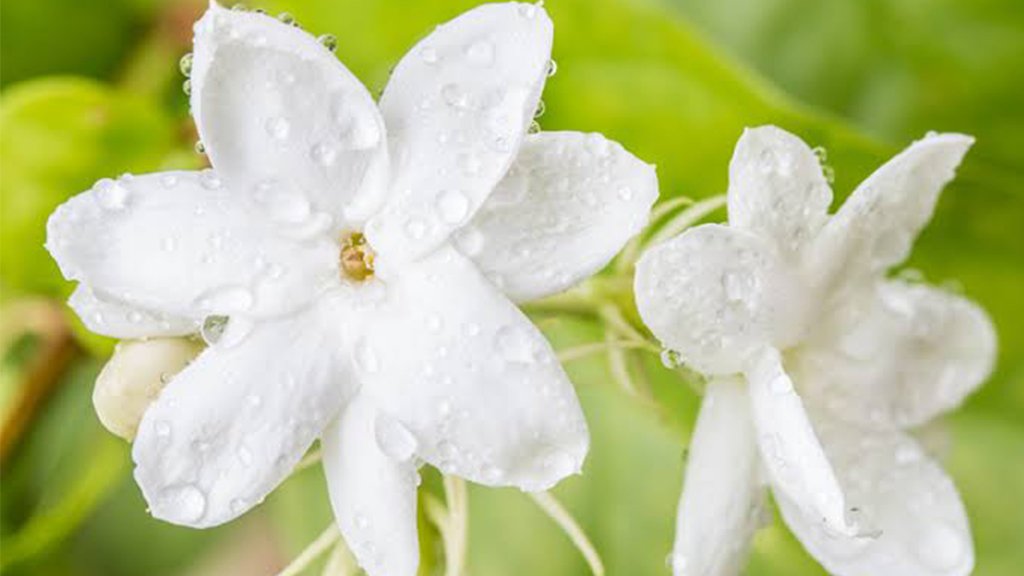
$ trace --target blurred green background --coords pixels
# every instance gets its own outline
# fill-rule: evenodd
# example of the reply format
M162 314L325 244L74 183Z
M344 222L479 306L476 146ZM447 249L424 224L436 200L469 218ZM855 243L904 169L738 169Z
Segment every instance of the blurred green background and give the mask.
M827 149L839 200L884 159L929 130L967 132L978 140L915 250L911 268L984 304L998 325L1001 348L997 372L985 387L933 432L944 436L946 463L969 509L976 543L978 576L1016 575L1024 571L1024 260L1024 4L1018 0L547 0L554 23L558 73L547 83L543 128L601 131L659 167L663 198L685 195L697 198L723 193L731 149L744 126L776 123ZM200 533L151 520L131 477L128 445L103 431L91 409L91 384L112 343L84 334L59 304L70 291L42 247L45 218L56 205L106 175L201 166L177 68L204 2L188 0L4 0L0 7L2 65L0 101L0 340L4 346L0 387L3 440L0 572L13 575L140 575L271 574L285 564L331 521L317 466L287 481L264 505L231 525ZM627 398L611 380L603 357L570 364L591 428L594 446L582 477L568 479L555 492L591 536L611 575L666 574L687 439L699 398L653 358L636 354L634 372L650 381L655 403ZM376 94L405 50L435 26L474 4L433 0L267 0L248 5L292 13L312 33L338 36L338 55ZM566 537L518 491L470 489L469 571L477 576L587 574L587 568ZM782 575L823 573L778 522L758 536L748 575ZM596 324L566 320L544 324L558 347L600 338Z

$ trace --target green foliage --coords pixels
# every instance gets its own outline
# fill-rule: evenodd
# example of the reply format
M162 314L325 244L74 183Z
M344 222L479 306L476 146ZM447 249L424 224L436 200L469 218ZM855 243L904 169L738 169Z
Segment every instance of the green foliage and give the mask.
M773 122L828 150L838 202L880 163L927 130L959 130L979 137L954 183L944 194L935 218L915 248L912 261L933 282L954 281L991 313L1000 333L999 371L951 422L949 467L972 517L980 576L1007 576L1024 563L1020 510L1024 503L1024 342L1024 156L1015 138L1024 130L1024 8L1015 0L866 1L722 0L717 2L621 0L548 0L547 6L556 24L555 49L558 71L546 88L543 128L601 131L657 166L664 196L706 197L724 192L731 151L743 127ZM7 87L0 98L2 194L0 221L3 293L60 295L68 289L42 247L44 219L56 204L102 177L165 166L192 167L188 138L176 138L172 121L182 102L164 102L165 90L147 88L148 97L88 80L44 78ZM684 462L684 449L699 399L676 377L643 351L652 401L628 396L616 387L602 355L570 365L589 421L594 447L581 477L569 479L555 492L593 540L610 574L665 574ZM120 481L55 527L29 567L69 574L167 574L186 566L234 527L198 533L151 521L128 475L127 449L106 441L91 415L86 385L79 382L46 412L18 459L4 469L3 546L16 533L44 521L91 476L74 472L102 465ZM254 3L273 12L288 11L313 34L332 33L339 38L338 55L375 93L385 85L390 68L419 37L476 2L271 0ZM156 2L106 2L127 9L98 24L86 19L34 56L28 34L46 20L23 0L3 3L4 82L58 70L109 78L117 61L151 62L159 72L136 71L132 86L164 81L173 62L142 53L150 43L132 44L131 22L155 12ZM518 491L471 488L469 568L473 574L586 574L588 568L563 534ZM295 554L331 521L321 472L311 468L292 479L253 516L272 520L286 554ZM749 575L822 573L778 522L757 537ZM601 339L594 325L567 323L548 329L558 347ZM442 564L437 533L423 520L425 572ZM71 0L46 0L56 14L80 9ZM428 475L423 492L442 499L436 478ZM78 435L59 434L71 425Z
M172 146L172 127L168 118L154 103L121 93L97 82L70 78L49 78L25 83L4 91L0 103L0 135L2 183L0 190L0 257L3 263L2 278L5 292L30 292L57 295L69 290L44 247L46 218L56 206L74 194L86 189L98 179L134 171L151 171L157 168Z

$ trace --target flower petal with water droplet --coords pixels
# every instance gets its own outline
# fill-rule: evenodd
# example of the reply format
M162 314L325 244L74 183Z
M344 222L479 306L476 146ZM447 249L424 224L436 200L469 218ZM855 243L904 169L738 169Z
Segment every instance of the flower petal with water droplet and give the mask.
M252 193L259 183L270 178L277 179L294 194L305 194L318 209L333 215L339 227L358 225L378 208L386 192L387 167L386 130L376 105L369 93L333 53L309 33L264 14L226 10L214 4L197 24L192 69L191 105L199 134L214 167L241 194Z
M388 286L386 299L349 321L364 327L362 346L373 350L375 370L362 370L363 393L372 397L377 405L416 437L418 456L445 471L487 485L510 485L529 490L547 489L566 476L579 470L588 447L587 429L574 391L546 340L527 318L477 271L475 266L452 248L445 248L383 280Z
M552 44L552 23L540 7L533 19L520 18L515 3L481 5L442 25L410 51L396 67L379 104L393 138L390 144L394 190L412 190L410 194L392 194L387 205L366 233L378 251L412 259L437 246L476 211L508 169L525 134L545 81L545 71ZM436 202L445 200L443 194L456 189L465 198L465 207L450 204L437 209ZM412 217L429 219L415 236L410 236L405 223Z
M322 438L324 471L335 516L346 543L366 573L372 575L415 575L419 561L418 536L416 518L416 488L418 483L416 465L410 460L399 460L386 453L379 444L381 416L368 398L357 397L345 409L335 424L326 430Z
M543 132L526 138L514 165L467 227L480 235L479 251L465 253L480 266L483 273L503 278L502 290L515 301L528 301L562 291L597 272L646 224L649 210L657 196L657 180L653 168L601 135L572 132Z
M66 278L76 280L107 303L134 308L140 313L138 331L111 315L107 331L134 337L164 335L188 324L194 330L207 315L243 311L254 316L273 315L300 308L323 289L323 277L336 278L337 242L330 236L292 239L278 232L278 226L257 203L238 198L229 187L210 189L203 184L210 176L196 172L171 172L136 176L120 184L132 195L131 204L113 213L98 206L95 189L75 196L59 207L49 219L47 246ZM99 304L90 306L84 292L72 304L102 314ZM271 272L274 265L289 270L281 275ZM163 185L169 175L176 180L173 188ZM104 327L87 319L103 334ZM170 239L174 250L164 250Z
M231 347L211 346L172 380L145 413L134 444L135 477L155 517L174 523L197 527L215 526L232 519L262 500L288 474L358 386L347 351L351 345L345 330L340 329L349 313L348 306L337 293L304 312L282 319L257 323L241 344ZM200 515L175 504L174 491L183 484L193 487L202 494L206 503Z

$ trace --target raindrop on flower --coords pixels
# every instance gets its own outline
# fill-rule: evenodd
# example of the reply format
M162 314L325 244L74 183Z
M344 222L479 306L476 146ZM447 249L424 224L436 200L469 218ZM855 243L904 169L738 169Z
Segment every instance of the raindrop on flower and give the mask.
M186 79L182 85L182 90L186 96L191 96L192 90L192 86L191 79Z
M127 189L119 182L109 179L102 179L93 187L96 191L98 202L102 209L113 211L118 211L122 210L126 207L129 193Z
M296 22L294 16L287 12L283 12L278 15L278 20L285 24L294 25Z
M438 196L436 202L436 207L443 221L453 225L459 223L467 216L469 209L469 202L465 195L461 192L456 190L444 190Z
M553 60L549 60L547 67L547 76L550 77L554 76L557 72L558 66L556 61L552 59Z
M318 143L311 148L311 158L318 164L322 166L330 166L335 162L337 155L337 150L331 145L324 143Z
M469 45L465 51L467 59L473 64L483 66L490 65L494 59L494 46L491 42L484 40L479 40Z
M504 326L495 333L494 344L495 349L502 358L508 362L527 364L535 362L536 344L528 333L522 328L515 326Z
M320 44L329 50L333 52L337 47L337 38L332 34L325 34L318 37L317 40Z
M290 132L290 124L285 118L279 117L268 118L265 124L265 128L268 134L273 138L279 140L283 140L287 138Z
M420 52L420 56L422 61L428 64L433 64L437 63L439 58L436 49L432 47L423 47Z
M405 232L408 237L413 240L419 240L423 238L426 232L427 225L421 218L411 218L406 223L404 229Z
M221 338L228 324L228 317L220 315L210 315L205 318L200 330L200 334L205 343L211 346L216 344Z
M414 456L417 445L417 441L411 432L397 420L381 413L376 419L375 426L375 436L378 446L383 453L395 460L401 462L406 462Z
M181 72L184 76L189 77L191 74L193 63L193 57L192 53L186 53L179 61L179 68Z
M172 510L174 517L184 522L195 522L202 518L206 512L207 502L205 494L194 484L183 484L165 488L159 498L161 508Z
M458 109L466 109L470 108L470 97L468 93L458 85L453 83L450 83L443 86L441 90L442 99L451 107Z

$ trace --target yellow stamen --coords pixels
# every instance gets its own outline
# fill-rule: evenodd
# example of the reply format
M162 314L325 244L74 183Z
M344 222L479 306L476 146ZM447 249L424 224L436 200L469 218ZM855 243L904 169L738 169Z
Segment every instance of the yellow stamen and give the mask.
M374 254L362 233L355 232L349 234L343 238L341 243L340 264L343 277L359 282L365 281L374 274Z

